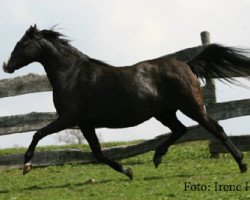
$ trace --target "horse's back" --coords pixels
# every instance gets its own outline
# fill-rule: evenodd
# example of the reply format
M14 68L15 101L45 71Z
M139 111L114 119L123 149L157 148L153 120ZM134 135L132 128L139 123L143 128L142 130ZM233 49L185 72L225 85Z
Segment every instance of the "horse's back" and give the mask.
M157 92L157 96L158 100L162 101L162 105L166 107L166 109L177 109L181 106L187 102L195 101L195 99L199 97L200 101L202 101L201 97L202 99L200 84L198 79L191 69L189 65L182 61L174 60L160 58L156 59L140 63L139 62L138 68L145 66L149 73L151 77L151 82L154 83L154 87Z

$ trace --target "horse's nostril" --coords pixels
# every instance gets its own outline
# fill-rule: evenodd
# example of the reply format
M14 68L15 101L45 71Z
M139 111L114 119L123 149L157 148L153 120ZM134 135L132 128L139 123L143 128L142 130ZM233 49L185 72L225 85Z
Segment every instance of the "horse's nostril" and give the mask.
M7 64L4 62L3 61L3 66L2 67L4 72L8 72L7 69Z
M13 73L14 71L15 70L9 69L7 68L7 64L4 62L3 61L3 66L2 67L4 72L9 73Z

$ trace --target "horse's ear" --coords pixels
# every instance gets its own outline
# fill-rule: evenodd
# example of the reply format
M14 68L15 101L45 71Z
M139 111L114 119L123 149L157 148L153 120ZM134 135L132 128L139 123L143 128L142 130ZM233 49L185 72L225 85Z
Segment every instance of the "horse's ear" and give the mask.
M31 37L35 36L35 35L38 31L36 24L33 26L29 26L31 27L27 30L26 34Z

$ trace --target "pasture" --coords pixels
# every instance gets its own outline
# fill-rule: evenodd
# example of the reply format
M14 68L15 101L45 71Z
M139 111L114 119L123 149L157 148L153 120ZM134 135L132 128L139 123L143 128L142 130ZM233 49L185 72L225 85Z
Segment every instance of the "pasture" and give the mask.
M151 152L120 161L126 166L132 166L134 173L134 181L130 180L123 175L116 172L107 166L100 164L70 164L58 166L41 167L35 168L28 174L23 177L21 169L0 169L0 200L19 199L54 199L52 200L63 199L202 199L250 199L250 176L249 172L241 174L236 163L230 154L220 154L219 159L211 158L207 141L200 142L190 142L171 146L167 155L164 157L163 162L156 170L152 162L153 152ZM8 149L6 150L1 150L0 154L7 154L11 153L24 152L26 149ZM246 163L250 166L250 152L244 153ZM37 149L39 151L64 147L41 147ZM88 150L88 145L72 146L71 147ZM103 148L122 144L120 143L103 144ZM215 184L223 185L219 192ZM196 191L191 191L191 183L197 186L192 186L192 190L196 189ZM240 190L238 191L225 191L227 190ZM185 182L187 187L185 192ZM129 143L122 143L127 145Z

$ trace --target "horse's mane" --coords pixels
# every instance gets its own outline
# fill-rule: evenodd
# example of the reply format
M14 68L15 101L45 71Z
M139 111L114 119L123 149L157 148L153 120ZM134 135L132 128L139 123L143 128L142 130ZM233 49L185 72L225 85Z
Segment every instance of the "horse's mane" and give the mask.
M67 45L71 47L70 42L70 40L63 34L59 32L54 30L54 27L51 28L47 30L45 29L46 30L41 30L40 33L41 35L50 41L54 43L59 42L65 45Z
M60 48L61 45L68 48L73 54L74 52L76 53L82 57L86 62L92 62L97 64L100 65L110 66L110 65L102 61L95 59L91 58L74 47L70 44L71 40L70 40L63 34L57 31L54 30L55 26L53 26L53 27L47 30L46 29L41 31L40 32L41 35L48 40L53 43L56 47Z

